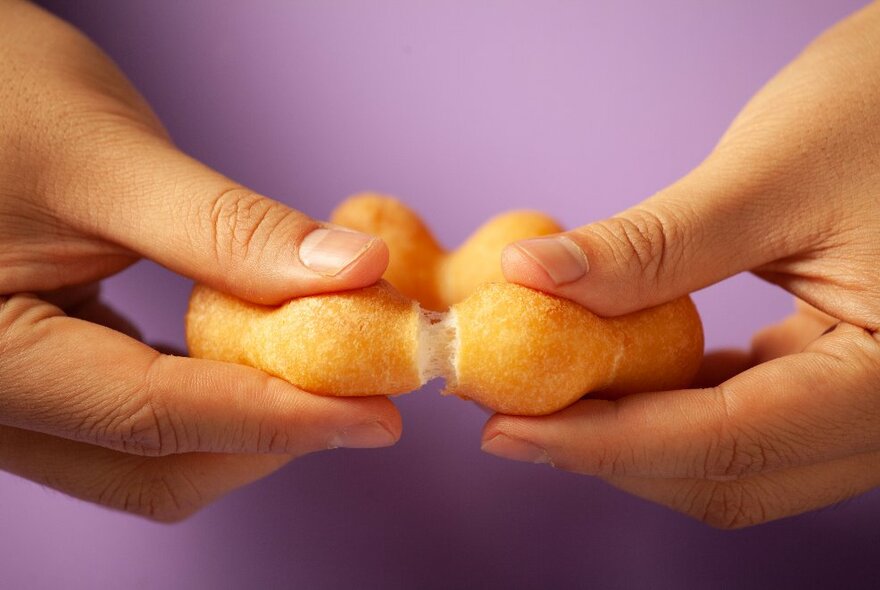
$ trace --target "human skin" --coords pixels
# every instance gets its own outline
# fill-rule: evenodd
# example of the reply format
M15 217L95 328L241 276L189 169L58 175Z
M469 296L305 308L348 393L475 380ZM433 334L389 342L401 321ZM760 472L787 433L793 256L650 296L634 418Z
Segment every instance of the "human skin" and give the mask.
M269 474L293 458L325 448L388 446L400 437L400 416L387 398L344 399L314 396L254 369L163 354L137 340L132 326L99 301L97 283L145 256L178 273L253 302L271 304L297 296L366 286L378 280L387 265L387 249L382 241L356 232L335 233L305 215L242 187L178 151L144 101L105 55L72 27L24 1L0 0L0 468L81 498L162 521L178 521L229 490Z
M587 399L555 415L535 419L493 415L483 431L483 450L512 459L550 463L558 468L600 477L618 488L684 512L718 528L739 528L834 504L880 485L880 248L880 4L874 3L825 32L749 102L706 160L684 178L621 215L547 239L520 242L505 249L502 262L506 279L575 300L600 315L617 315L658 304L748 270L797 296L794 315L756 334L750 351L709 354L701 376L705 388L627 396L618 400Z

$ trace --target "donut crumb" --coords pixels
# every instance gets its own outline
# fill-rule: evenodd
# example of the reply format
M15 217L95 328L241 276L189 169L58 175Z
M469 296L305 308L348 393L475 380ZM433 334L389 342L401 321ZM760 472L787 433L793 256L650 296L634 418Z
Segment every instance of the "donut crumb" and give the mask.
M457 381L457 362L458 340L457 322L454 311L449 311L444 313L421 309L421 316L419 326L418 351L418 363L420 379L423 385L436 378L443 378L446 382L446 389L454 388Z

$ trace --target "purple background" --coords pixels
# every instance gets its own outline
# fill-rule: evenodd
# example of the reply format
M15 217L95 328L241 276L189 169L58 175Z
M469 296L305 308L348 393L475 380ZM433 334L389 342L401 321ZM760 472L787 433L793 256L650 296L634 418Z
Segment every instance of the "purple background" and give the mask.
M643 198L686 172L703 157L747 98L819 32L864 1L635 2L601 3L549 2L171 2L52 2L52 8L81 27L112 55L148 98L183 149L250 186L320 218L350 192L373 188L402 196L421 211L446 245L455 245L483 220L501 210L524 206L544 209L570 226L601 218ZM681 588L726 582L728 586L877 586L880 496L877 492L820 512L733 533L719 532L609 488L594 479L488 457L477 449L483 412L429 388L399 400L406 432L398 447L380 451L335 451L303 458L269 478L231 495L184 523L168 527L104 510L0 473L0 585L10 588L67 588L448 587L502 588L579 586ZM108 298L136 319L149 339L182 344L182 317L190 283L144 262L106 283ZM745 345L754 329L789 312L787 295L744 275L697 294L711 346Z

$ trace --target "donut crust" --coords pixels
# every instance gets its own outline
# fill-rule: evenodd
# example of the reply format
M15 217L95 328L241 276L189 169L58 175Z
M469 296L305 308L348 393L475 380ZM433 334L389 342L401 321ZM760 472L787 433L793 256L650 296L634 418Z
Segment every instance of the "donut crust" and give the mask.
M446 380L446 392L475 401L498 412L516 415L546 415L567 407L588 393L602 391L605 397L688 387L702 361L703 333L699 315L689 296L656 307L615 318L601 318L572 301L502 281L499 257L504 246L512 241L561 231L555 221L537 212L518 211L498 216L478 229L456 252L444 252L422 221L398 200L368 193L348 200L334 212L333 222L380 236L387 242L392 257L383 281L362 289L297 298L275 307L252 304L199 284L193 289L186 321L187 341L191 356L253 366L315 394L338 396L388 395L410 392L438 376Z

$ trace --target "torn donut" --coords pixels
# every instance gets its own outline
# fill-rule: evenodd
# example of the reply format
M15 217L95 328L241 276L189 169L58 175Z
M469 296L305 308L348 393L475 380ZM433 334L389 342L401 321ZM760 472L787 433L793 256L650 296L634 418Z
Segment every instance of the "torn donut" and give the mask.
M702 359L703 335L699 314L688 296L663 305L616 318L601 318L573 302L517 285L501 282L498 260L501 249L511 241L559 231L557 224L542 214L519 212L498 217L486 224L456 252L445 253L421 221L401 203L387 197L368 195L349 200L335 213L332 221L383 237L390 248L391 260L385 281L359 290L298 298L274 307L255 305L198 284L193 291L186 323L187 342L192 356L253 366L311 392L324 395L360 396L408 393L435 378L446 380L446 391L506 414L541 415L556 412L591 392L603 391L610 395L685 387L691 382Z

